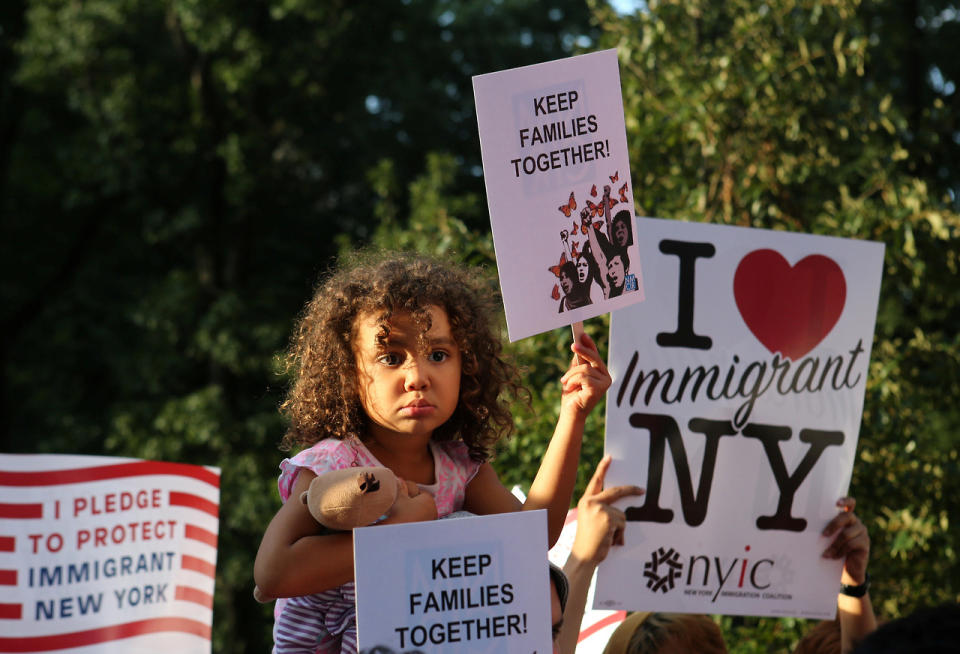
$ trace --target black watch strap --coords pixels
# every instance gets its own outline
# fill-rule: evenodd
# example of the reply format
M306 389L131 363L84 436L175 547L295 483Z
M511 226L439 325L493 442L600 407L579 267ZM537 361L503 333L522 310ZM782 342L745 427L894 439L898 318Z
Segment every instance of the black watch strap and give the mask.
M870 576L868 572L865 575L864 582L858 585L841 584L840 593L841 594L852 597L859 598L863 597L868 592L870 583Z

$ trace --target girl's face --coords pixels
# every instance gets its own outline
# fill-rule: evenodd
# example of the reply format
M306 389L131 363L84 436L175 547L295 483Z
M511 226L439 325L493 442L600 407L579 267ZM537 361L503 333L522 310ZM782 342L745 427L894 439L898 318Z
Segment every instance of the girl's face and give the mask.
M561 272L560 281L560 285L564 293L568 294L572 291L573 287L573 282L570 278L566 272Z
M354 325L354 348L357 366L360 399L365 412L371 421L370 436L382 444L384 440L416 435L429 437L433 431L451 417L458 403L461 372L461 356L451 331L447 314L440 307L431 306L428 310L432 323L428 332L426 349L422 351L418 342L419 329L409 313L394 315L389 322L390 332L384 344L380 346L375 339L381 329L375 314L361 314Z

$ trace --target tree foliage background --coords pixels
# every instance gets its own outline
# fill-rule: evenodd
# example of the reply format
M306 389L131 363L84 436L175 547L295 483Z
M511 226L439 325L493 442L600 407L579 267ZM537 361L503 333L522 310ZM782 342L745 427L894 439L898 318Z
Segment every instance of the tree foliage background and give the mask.
M618 48L638 214L873 239L886 243L884 281L852 491L873 538L874 599L883 618L897 617L923 604L960 598L958 552L960 348L957 245L960 238L960 60L953 54L960 32L960 6L948 0L683 0L650 1L619 12L600 0L573 2L407 0L395 3L288 0L248 3L231 0L11 0L0 4L0 431L3 451L109 454L217 465L223 467L220 547L214 613L214 651L265 651L270 642L270 611L252 602L252 561L261 532L276 508L275 476L284 425L276 410L286 384L278 362L295 316L338 250L368 243L454 254L495 274L469 76L610 46ZM516 407L517 436L505 444L496 465L507 484L532 480L559 405L558 371L567 364L568 330L559 330L512 345L534 393L531 407ZM802 621L722 619L733 652L787 651L807 627ZM591 418L581 466L581 487L602 452L602 410ZM605 350L606 321L587 323Z

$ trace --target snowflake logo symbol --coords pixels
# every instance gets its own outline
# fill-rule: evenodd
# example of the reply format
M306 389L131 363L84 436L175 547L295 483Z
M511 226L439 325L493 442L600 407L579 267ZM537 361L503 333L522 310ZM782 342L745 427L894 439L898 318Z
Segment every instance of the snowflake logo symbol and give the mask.
M650 560L644 564L644 575L647 579L647 588L655 592L659 591L665 593L674 588L676 580L680 579L682 567L680 560L680 554L672 548L666 550L662 547L651 553ZM664 571L661 573L661 566Z

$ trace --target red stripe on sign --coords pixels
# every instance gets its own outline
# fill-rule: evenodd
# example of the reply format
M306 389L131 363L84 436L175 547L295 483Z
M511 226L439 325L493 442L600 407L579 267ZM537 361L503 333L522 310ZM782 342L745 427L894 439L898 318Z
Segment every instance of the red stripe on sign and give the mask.
M15 538L13 537L0 536L0 552L15 552Z
M209 625L198 621L185 618L168 617L150 619L83 631L35 637L0 638L0 652L43 652L54 650L87 646L148 634L166 632L177 632L195 635L210 641L211 629Z
M0 619L11 619L18 620L22 619L22 604L0 604Z
M195 571L206 575L212 578L215 578L215 565L205 560L199 558L184 554L182 558L181 568Z
M8 570L4 569L0 571L0 585L16 586L18 577L17 578L18 570Z
M216 518L218 517L218 505L211 501L193 494L181 492L171 491L169 495L169 504L172 506L182 506L199 510L207 513Z
M212 610L213 602L213 596L207 593L195 588L184 586L176 586L175 599L178 600L192 602L203 606Z
M192 524L187 524L185 528L185 537L189 539L196 540L216 548L217 544L217 534Z
M150 461L137 461L133 462L84 468L41 471L0 471L0 486L50 486L128 477L154 475L173 475L193 478L219 488L219 475L200 466L179 463Z
M0 518L11 519L37 519L43 517L43 505L40 503L22 504L0 503Z
M580 642L607 626L623 621L626 617L626 611L618 611L592 624L588 627L580 631L578 638L578 642Z

